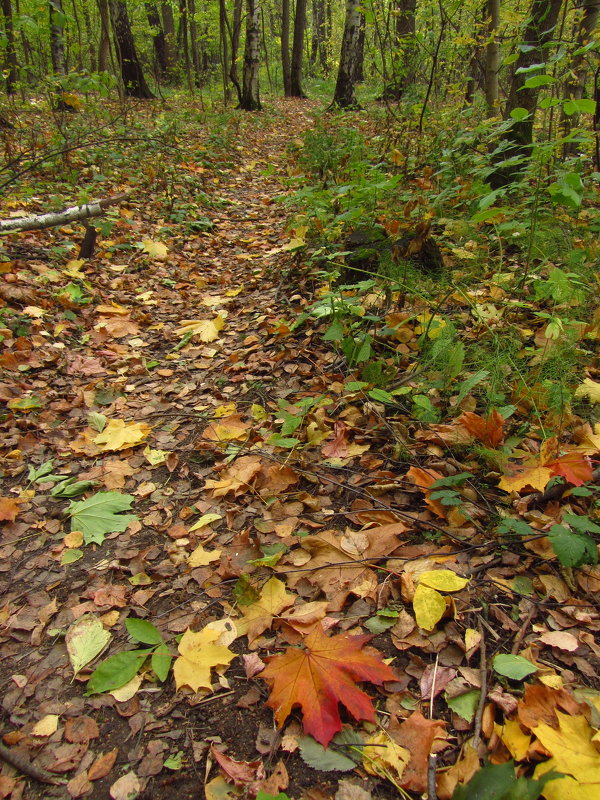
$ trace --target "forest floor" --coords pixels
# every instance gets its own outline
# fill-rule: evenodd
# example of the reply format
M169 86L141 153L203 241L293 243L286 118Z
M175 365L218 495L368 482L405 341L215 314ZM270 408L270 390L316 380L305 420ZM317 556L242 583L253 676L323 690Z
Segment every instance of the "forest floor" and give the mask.
M132 191L88 261L78 261L59 246L78 234L76 226L4 237L3 299L22 314L19 325L3 328L1 367L3 496L0 500L0 667L3 745L20 758L20 768L1 763L0 798L231 798L262 793L314 800L434 795L443 800L477 771L485 755L498 765L514 758L530 776L536 764L550 765L575 735L593 761L592 733L600 715L598 567L561 568L544 533L560 518L561 496L535 491L539 476L500 492L492 467L480 481L458 482L459 504L430 497L432 481L483 470L467 447L474 437L491 449L504 438L502 419L485 422L471 410L461 425L421 423L366 396L342 357L318 334L320 320L292 329L291 324L319 295L319 283L304 264L281 199L289 190L294 140L313 125L311 101L278 101L264 114L238 117L230 154L222 163L206 164L203 131L187 132L187 162L178 164L214 202L194 228L193 209L178 227L165 222L164 200L132 190L125 175L113 192ZM557 452L534 468L565 475L567 460L578 484L591 483L586 464L600 437L581 421L569 457ZM527 547L501 543L487 524L506 497L535 533ZM336 730L339 697L355 714L342 710L343 736L324 752L301 728L327 744ZM275 728L273 712L287 695L294 711ZM104 658L144 647L145 655L113 662L97 671ZM571 514L586 515L588 496L570 498ZM31 766L63 780L56 786L31 777ZM126 617L152 624L125 629ZM259 674L273 656L270 681ZM298 671L298 653L314 670ZM16 211L4 203L2 217Z

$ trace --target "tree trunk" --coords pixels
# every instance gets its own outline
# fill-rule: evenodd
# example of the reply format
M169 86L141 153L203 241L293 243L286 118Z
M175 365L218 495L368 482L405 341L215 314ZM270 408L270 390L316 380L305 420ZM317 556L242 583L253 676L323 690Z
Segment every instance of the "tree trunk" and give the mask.
M157 8L154 2L146 2L145 6L149 24L152 29L153 45L156 67L158 75L163 79L167 74L167 60L165 36L162 28L160 16Z
M366 31L366 17L363 11L361 9L360 18L360 24L357 47L357 57L354 66L354 74L353 78L355 83L360 83L364 82L364 54Z
M237 61L241 35L243 4L243 0L234 0L233 26L231 33L231 58L229 76L236 89L238 97L238 105L241 106L242 98L242 90L238 75Z
M86 35L88 44L93 42L95 40L90 13L90 9L87 5L82 8ZM90 70L92 73L97 72L96 55L93 49L89 47Z
M524 109L529 113L525 119L514 120L503 136L507 146L497 157L498 161L517 158L519 162L500 166L488 179L493 188L499 188L513 182L524 168L524 163L530 154L533 141L533 127L538 95L538 88L524 86L531 75L528 69L535 64L543 63L547 60L549 44L552 40L554 31L563 0L531 0L528 20L523 37L524 46L517 60L504 115L505 120L511 120L511 112L518 108Z
M17 72L18 65L15 46L14 31L11 0L2 0L2 10L4 29L6 40L5 63L5 68L6 81L5 86L7 94L12 95L16 92Z
M588 53L578 52L571 62L570 72L565 88L565 100L581 100L584 95L589 66ZM575 51L579 51L592 40L600 12L600 0L579 0L579 6L582 13L578 33ZM572 129L578 126L578 112L568 115L563 112L561 123L561 132L562 136L568 136ZM564 142L564 156L573 155L577 152L577 142Z
M98 72L109 72L110 50L110 18L108 4L108 0L97 0L100 17L101 28L100 35L100 40L98 50Z
M165 42L166 64L166 71L169 78L172 79L176 64L176 44L175 27L172 7L170 2L162 2L161 6L162 28L164 32Z
M49 4L50 26L50 49L53 74L65 75L66 71L64 44L64 14L62 0L50 0Z
M361 9L360 0L346 0L346 6L345 23L337 78L334 96L332 104L341 108L354 108L358 107L355 94L354 79L354 68L358 55L359 36L361 21Z
M144 99L152 99L154 96L147 85L143 73L137 54L130 24L125 0L109 0L109 6L115 42L125 94L129 96Z
M260 0L246 0L247 15L246 20L246 36L242 88L242 96L240 104L240 108L247 111L260 110L262 107L260 102L259 87L260 43Z
M302 81L302 67L304 36L306 28L306 16L307 0L296 0L296 6L291 65L291 96L295 97L306 98L301 85Z
M292 94L291 81L290 46L289 42L290 26L290 0L282 0L281 37L281 49L282 71L284 90L284 96L289 98Z
M195 0L188 0L189 25L191 58L194 71L196 85L201 85L202 69L198 47L198 37L197 24L195 16L196 12L195 7Z
M415 81L415 45L416 25L415 21L417 4L415 0L398 0L395 8L396 20L392 50L392 75L389 84L384 87L383 99L399 101L402 97L407 87Z
M220 51L221 69L224 100L226 105L229 101L231 96L228 71L229 59L229 42L227 12L225 4L225 0L220 0L219 5L219 22L220 44Z
M500 62L500 49L497 37L500 23L500 0L487 0L487 6L486 10L488 19L488 43L486 47L485 70L485 89L486 103L489 116L494 116L498 113L499 91L499 83L498 78Z

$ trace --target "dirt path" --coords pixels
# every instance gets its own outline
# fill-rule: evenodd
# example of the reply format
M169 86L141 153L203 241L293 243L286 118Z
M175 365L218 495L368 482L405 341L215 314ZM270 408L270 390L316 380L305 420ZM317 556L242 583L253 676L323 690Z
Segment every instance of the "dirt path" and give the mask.
M288 338L280 320L290 314L291 287L286 276L293 259L285 249L287 211L276 200L286 191L279 177L287 175L289 140L311 125L309 102L278 102L275 114L238 118L236 165L204 183L219 206L206 211L214 226L212 231L169 240L151 202L128 213L135 238L162 241L170 252L163 260L101 251L82 270L95 291L92 305L80 307L63 297L62 310L39 277L49 274L44 255L51 231L14 240L20 279L9 287L13 297L41 309L28 334L4 341L2 399L18 404L23 398L40 400L33 414L13 412L2 424L6 448L0 578L4 742L24 759L69 781L66 788L23 782L18 772L4 763L0 783L3 797L107 797L110 790L116 798L138 788L149 798L201 797L208 744L223 742L234 759L264 758L269 774L279 758L271 711L265 707L266 688L248 680L239 658L213 693L175 692L171 677L164 688L152 681L120 702L108 693L85 697L85 683L74 678L63 635L85 614L101 619L112 636L110 654L129 648L122 620L128 615L146 619L161 629L175 650L173 636L223 617L222 601L229 607L232 586L252 558L261 557L253 522L264 517L265 498L237 503L233 497L215 501L203 486L227 466L218 455L224 445L203 434L214 415L229 427L222 436L243 451L252 447L251 405L273 412L276 399L295 395L315 377L314 353L298 353L298 338ZM137 520L126 532L110 533L101 544L83 544L65 521L66 499L51 496L52 481L29 482L26 471L52 460L54 472L93 482L94 490L131 494ZM147 442L154 453L144 457L142 447L102 450L92 441L98 433L88 425L90 413L150 426ZM211 320L221 312L225 324L214 341L203 343L196 336L183 348L177 329L189 320ZM290 793L319 783L321 776L290 755ZM185 564L190 552L199 544L222 547L218 565L191 569ZM190 523L206 512L221 512L225 525L189 533ZM271 529L299 511L279 506ZM111 237L119 244L132 232L123 228ZM66 551L78 555L74 563L62 564ZM230 646L239 653L246 649L239 639ZM163 767L168 755L176 757L171 769ZM238 424L241 436L230 433Z

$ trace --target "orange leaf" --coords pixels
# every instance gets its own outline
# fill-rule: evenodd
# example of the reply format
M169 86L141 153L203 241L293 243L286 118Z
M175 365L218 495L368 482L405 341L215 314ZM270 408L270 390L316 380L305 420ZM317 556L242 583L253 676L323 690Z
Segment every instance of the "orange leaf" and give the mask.
M304 649L290 647L281 655L272 658L260 676L271 684L272 688L267 704L274 710L277 723L280 728L295 705L302 708L304 730L325 747L342 727L338 707L340 701L356 719L374 721L375 712L370 698L356 685L356 681L365 680L380 686L384 681L396 679L393 670L383 663L377 651L360 649L372 636L364 635L351 637L344 634L328 637L319 626L304 639Z
M15 519L19 512L19 508L20 500L6 497L0 497L0 521L8 521L13 522Z
M566 453L553 461L546 464L551 471L552 475L562 475L567 481L575 486L579 486L593 479L593 471L589 458L581 452L572 451Z
M418 793L426 792L427 788L429 753L439 752L445 745L446 734L444 730L446 726L445 722L439 720L427 719L419 711L415 711L410 717L399 724L394 720L389 729L389 733L395 742L408 750L411 754L411 759L406 769L403 773L401 783L402 787Z
M464 412L457 420L466 430L485 445L494 449L504 441L504 425L505 421L501 414L494 407L486 420L473 412Z

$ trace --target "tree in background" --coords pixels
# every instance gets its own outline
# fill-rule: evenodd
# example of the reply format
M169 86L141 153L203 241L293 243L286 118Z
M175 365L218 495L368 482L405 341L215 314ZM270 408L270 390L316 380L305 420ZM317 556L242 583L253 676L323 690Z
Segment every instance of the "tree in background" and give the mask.
M347 0L344 29L342 40L339 66L334 96L332 105L342 108L352 108L358 106L355 94L355 67L359 54L359 38L361 22L361 11L360 0Z
M246 0L247 15L246 20L246 36L241 100L239 105L241 109L250 111L262 109L260 100L259 89L260 43L260 26L261 12L259 0Z
M131 28L125 0L109 0L110 13L121 74L125 95L142 99L150 99L154 97L145 80L141 65L139 61Z
M6 40L5 60L4 69L6 77L5 86L7 94L13 94L16 90L17 75L18 65L15 45L14 30L12 11L11 0L2 0L1 5L4 33Z
M508 163L501 164L488 179L493 188L499 188L513 182L521 172L527 159L530 155L533 141L533 128L540 83L532 78L531 71L535 64L543 64L547 61L548 47L553 40L562 0L532 0L519 54L510 86L509 94L504 113L504 117L510 124L504 135L505 148L499 154L498 159Z
M307 21L306 16L307 0L296 0L296 8L294 26L290 78L290 95L294 97L306 97L302 88L302 67L304 38Z

